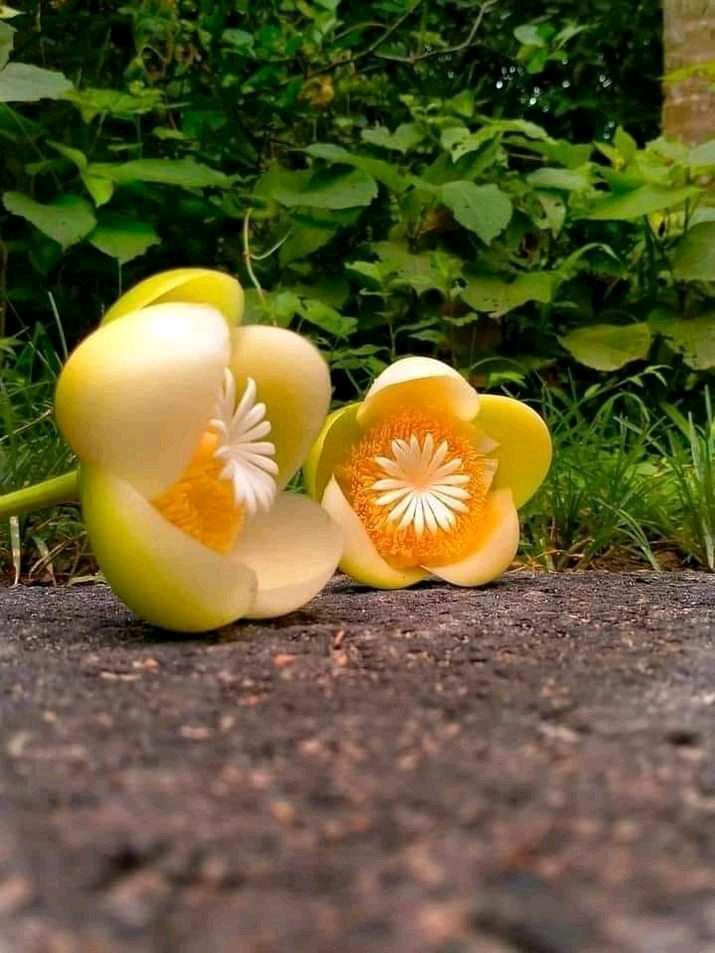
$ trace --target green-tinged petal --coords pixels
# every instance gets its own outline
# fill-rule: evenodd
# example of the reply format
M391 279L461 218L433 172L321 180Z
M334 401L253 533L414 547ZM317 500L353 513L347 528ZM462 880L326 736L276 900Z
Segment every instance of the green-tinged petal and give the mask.
M342 552L343 540L341 529L319 505L306 497L283 492L277 498L269 511L258 515L248 521L234 551L234 556L254 572L258 585L256 600L248 615L252 618L267 618L283 615L301 607L316 595L334 574Z
M488 494L483 516L483 528L478 549L469 556L456 563L435 567L425 567L431 573L450 583L461 586L478 586L489 582L499 577L511 564L517 552L519 541L519 526L518 515L509 489L502 489Z
M388 589L402 588L413 585L426 577L427 573L420 569L399 570L390 566L377 551L364 526L344 495L334 476L328 484L322 499L322 505L336 522L341 526L344 536L344 547L340 567L344 572L359 582L379 588Z
M336 410L329 415L317 439L311 449L304 465L304 478L306 491L314 500L320 500L327 484L336 468L346 457L354 443L360 439L362 432L357 423L356 418L360 403L352 403Z
M233 555L223 556L206 547L170 523L128 483L100 468L82 467L80 489L84 517L94 554L107 580L115 592L136 615L155 625L180 632L210 631L244 616L253 606L257 589L255 574Z
M223 318L213 307L189 304L163 304L152 306L98 329L81 343L71 355L60 376L56 397L56 415L61 430L82 462L99 465L132 483L144 495L153 499L176 480L190 460L212 417L230 354L229 331Z
M455 369L436 359L424 357L409 357L397 361L384 370L376 379L367 394L358 412L358 421L364 429L381 419L411 407L419 407L442 414L451 414L463 420L471 420L479 411L479 396L476 391Z
M210 305L220 311L230 326L240 324L244 308L244 292L238 281L225 273L203 268L181 268L164 272L145 279L125 293L104 315L101 323L106 324L150 305L171 302L184 302Z
M552 445L549 431L543 419L528 405L518 400L500 395L482 395L479 413L474 423L489 437L496 441L499 445L492 455L499 463L492 489L508 488L512 490L515 506L520 509L539 488L548 472L552 456Z
M242 393L248 378L252 378L257 386L258 400L265 403L267 408L266 416L272 427L269 439L274 443L276 450L275 459L279 467L278 484L283 488L302 465L324 422L329 407L331 387L328 367L318 350L306 339L290 331L272 326L252 325L237 329L234 333L231 366L236 382L238 395Z

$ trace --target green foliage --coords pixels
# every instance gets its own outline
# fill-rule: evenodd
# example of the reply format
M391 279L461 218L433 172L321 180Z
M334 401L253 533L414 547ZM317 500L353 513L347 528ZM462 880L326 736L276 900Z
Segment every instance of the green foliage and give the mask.
M46 292L51 291L71 344L90 328L123 287L159 269L197 263L237 273L247 290L247 320L291 327L313 336L330 362L339 400L361 391L389 360L408 352L435 354L454 363L479 387L537 392L556 435L556 463L544 491L530 509L523 553L549 567L588 565L619 547L657 565L664 547L712 569L712 419L703 422L702 385L715 368L715 202L710 184L715 173L715 140L692 148L659 139L661 11L651 0L539 0L477 5L456 0L264 0L127 0L122 4L29 0L22 14L0 4L0 480L3 490L59 472L71 463L51 420L52 393L65 333L54 323ZM22 568L36 574L86 572L82 538L72 509L52 518L26 518L15 531Z
M705 389L705 421L699 426L691 413L686 419L675 407L666 407L667 412L676 426L668 431L668 443L665 453L667 471L670 478L669 497L662 509L664 529L676 540L680 548L711 571L715 571L715 423L709 389Z
M500 16L486 3L465 27L463 9L450 1L373 0L359 16L344 2L233 5L184 0L137 0L105 16L89 17L79 2L67 0L43 15L44 47L30 15L0 19L0 77L34 70L24 108L0 103L3 269L7 316L30 325L47 314L44 288L52 288L72 339L93 323L121 287L152 271L178 264L213 264L238 274L249 288L249 319L299 328L314 336L331 360L340 394L347 397L397 354L419 351L447 358L483 386L526 380L536 367L558 380L576 366L606 374L644 359L672 363L674 394L694 386L693 373L714 367L711 287L714 210L707 182L715 167L715 142L691 149L658 140L643 149L625 128L603 128L592 104L592 141L577 142L563 117L583 93L561 86L561 105L540 123L503 77L534 84L538 77L574 76L566 62L610 42L603 33L612 15L608 9L520 6ZM511 64L487 82L494 56Z
M542 405L552 430L555 444L554 464L543 488L527 510L521 551L528 560L549 569L586 568L600 565L630 568L644 561L657 569L688 564L715 571L715 425L708 390L699 412L704 421L701 425L669 404L655 411L648 399L653 390L661 393L666 383L661 370L652 368L617 384L595 385L580 395L572 387L551 389L543 395Z

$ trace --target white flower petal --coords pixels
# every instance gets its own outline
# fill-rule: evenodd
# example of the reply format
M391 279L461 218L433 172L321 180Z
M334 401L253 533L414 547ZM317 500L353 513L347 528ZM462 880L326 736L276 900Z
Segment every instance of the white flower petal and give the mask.
M214 411L215 400L229 357L229 331L226 323L217 310L197 304L166 303L154 305L104 325L84 340L70 356L61 374L56 393L56 415L61 430L82 462L100 466L131 483L149 499L159 495L178 479L190 461Z
M452 413L462 420L473 420L479 409L479 398L476 392L459 373L448 365L432 358L420 357L410 357L396 361L379 375L368 392L358 412L358 420L361 426L365 427L389 416L407 406Z
M330 379L327 366L317 349L306 339L286 329L261 325L251 325L235 330L230 366L240 391L248 377L254 379L260 400L266 404L266 417L272 424L271 438L275 446L275 459L279 467L278 488L284 487L304 461L313 442L319 434L327 413L330 399Z
M334 477L329 481L322 499L322 505L341 527L344 534L344 547L340 565L342 570L358 581L371 586L386 589L400 588L411 585L425 578L426 572L416 569L398 570L389 565L378 552L362 522L348 502Z
M342 553L343 541L341 529L318 504L302 496L281 492L268 512L260 514L248 521L233 554L236 559L253 571L259 588L254 603L248 615L252 618L264 618L282 615L300 608L320 591L333 574Z
M233 555L221 556L170 523L129 483L100 468L81 466L80 491L84 517L93 551L107 580L117 594L138 616L155 625L181 632L207 631L228 624L246 614L254 605L257 586L254 572Z

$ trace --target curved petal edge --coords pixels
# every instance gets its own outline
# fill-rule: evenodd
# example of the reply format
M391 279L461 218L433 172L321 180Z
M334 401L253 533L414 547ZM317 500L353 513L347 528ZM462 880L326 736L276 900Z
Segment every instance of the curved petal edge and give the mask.
M452 367L436 359L424 357L409 357L397 361L381 373L368 391L358 413L358 421L362 427L367 427L389 415L398 413L406 407L417 406L443 414L447 412L462 420L470 421L478 414L480 398L475 389Z
M220 312L230 327L240 323L244 309L244 293L239 281L226 273L204 268L180 268L163 272L144 279L121 296L104 314L100 324L104 325L151 305L172 302L181 302L211 305Z
M336 479L332 477L327 486L321 504L341 527L344 534L344 551L339 565L343 571L357 581L377 588L388 589L408 587L424 579L428 573L421 569L398 570L389 565L378 552L359 518L344 495Z
M201 632L215 629L235 621L254 607L257 590L255 573L235 558L221 556L172 525L128 483L101 469L82 466L80 477L80 493L85 521L93 551L108 582L116 594L136 615L154 625L178 632Z
M277 498L270 510L255 517L248 521L234 551L235 558L252 570L256 577L258 588L255 602L247 614L249 618L268 618L283 615L302 607L316 595L334 574L343 550L343 534L341 529L317 503L302 495L282 493Z
M362 432L356 419L360 403L353 403L333 411L328 417L309 453L303 468L306 491L312 499L320 501L332 474L349 453L352 446L361 436Z
M508 488L489 493L485 506L483 520L483 532L479 547L475 552L457 563L434 567L425 567L432 574L455 585L468 587L483 585L498 578L511 564L518 549L520 532L518 515Z
M506 396L482 394L479 413L473 423L484 431L486 435L496 441L498 445L491 455L499 462L492 489L508 488L512 490L515 506L519 509L536 493L548 473L552 457L552 441L548 427L540 415L524 402Z
M230 366L235 378L238 393L242 392L249 377L255 381L259 400L267 405L266 416L272 427L269 439L275 444L275 460L279 467L278 486L282 489L302 465L325 420L328 411L331 393L330 374L326 363L319 351L310 341L289 330L265 325L248 325L234 331Z

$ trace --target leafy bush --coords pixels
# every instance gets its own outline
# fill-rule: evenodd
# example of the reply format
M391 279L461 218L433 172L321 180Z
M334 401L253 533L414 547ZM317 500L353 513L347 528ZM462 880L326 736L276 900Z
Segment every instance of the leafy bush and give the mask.
M622 129L609 144L574 144L564 136L612 137L615 120L638 114L641 133L653 133L657 120L657 77L650 67L659 42L657 16L647 2L629 6L629 33L612 29L623 10L617 3L522 3L505 10L490 2L465 8L452 0L373 0L357 9L338 0L284 0L259 4L138 0L121 5L62 0L35 18L0 7L0 176L5 214L0 215L0 291L12 326L51 318L45 291L52 289L63 324L72 339L86 331L122 287L149 272L182 263L217 264L254 283L249 319L305 327L325 345L345 396L396 354L416 350L448 356L480 382L520 381L533 368L552 378L574 361L605 372L649 356L701 371L713 366L707 261L707 190L696 184L712 162L661 143L641 151ZM634 73L646 78L647 100L627 82Z
M696 371L715 367L715 321L709 283L715 279L715 215L707 182L715 163L715 142L691 150L659 139L643 150L620 128L612 144L576 145L549 137L543 128L523 120L493 120L478 114L472 96L464 92L451 100L420 102L406 96L412 120L392 130L382 127L363 130L363 148L354 150L335 143L313 143L304 150L308 167L296 170L274 165L259 180L252 195L262 241L281 248L257 273L273 290L269 296L257 289L252 298L252 319L287 324L298 319L318 328L332 344L335 367L373 372L400 351L430 348L490 385L506 380L520 380L529 369L556 367L565 351L581 365L606 373L651 356Z

